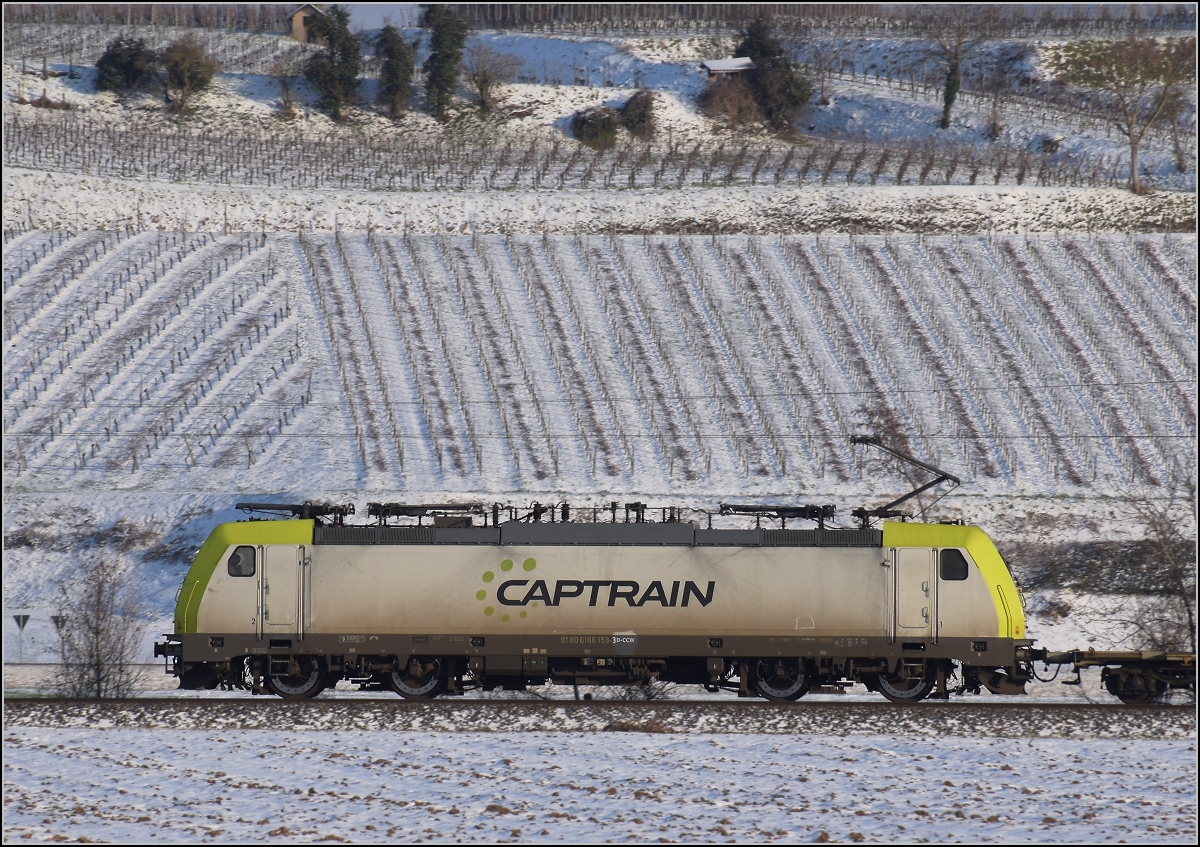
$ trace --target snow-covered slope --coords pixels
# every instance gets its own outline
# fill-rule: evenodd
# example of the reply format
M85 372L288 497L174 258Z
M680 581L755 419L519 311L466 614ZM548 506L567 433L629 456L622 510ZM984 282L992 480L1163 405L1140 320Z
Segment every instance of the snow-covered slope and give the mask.
M962 470L979 491L1043 496L1162 483L1175 465L1192 462L1195 419L1195 238L1188 236L798 237L405 235L218 235L207 233L33 232L12 235L5 248L5 421L9 439L21 444L5 457L10 490L174 487L203 470L206 490L296 490L295 466L328 468L311 488L486 493L537 491L603 497L610 493L822 494L861 489L863 473L846 440L881 416L904 433L917 453Z

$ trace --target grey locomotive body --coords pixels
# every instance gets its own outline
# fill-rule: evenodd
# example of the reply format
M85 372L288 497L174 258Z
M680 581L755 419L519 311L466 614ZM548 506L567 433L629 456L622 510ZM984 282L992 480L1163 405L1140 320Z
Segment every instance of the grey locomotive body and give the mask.
M618 522L609 522L499 522L483 527L355 526L304 519L226 523L215 529L190 570L176 608L176 632L160 652L171 657L184 687L240 685L286 697L309 697L341 679L386 686L409 698L546 683L639 684L657 679L779 700L797 699L816 685L843 687L859 681L894 701L920 700L958 678L968 688L1018 694L1030 672L1020 596L1004 562L984 532L969 526L886 522L881 529L703 529L681 520Z

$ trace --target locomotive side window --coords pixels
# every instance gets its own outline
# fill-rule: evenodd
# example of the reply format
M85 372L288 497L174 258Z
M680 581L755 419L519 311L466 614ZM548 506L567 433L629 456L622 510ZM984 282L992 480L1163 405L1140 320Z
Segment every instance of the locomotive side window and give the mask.
M253 577L256 571L255 550L254 546L238 546L230 556L228 562L228 575L236 577Z
M961 581L967 579L969 569L967 561L962 552L956 549L942 549L940 553L940 571L941 579L951 581Z

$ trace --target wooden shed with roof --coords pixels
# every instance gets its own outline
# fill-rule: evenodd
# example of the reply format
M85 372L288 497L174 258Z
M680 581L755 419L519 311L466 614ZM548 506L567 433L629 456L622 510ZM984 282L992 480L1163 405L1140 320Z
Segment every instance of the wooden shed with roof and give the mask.
M317 41L311 29L312 22L318 16L325 16L325 12L320 6L313 4L304 4L297 8L288 15L290 28L289 35L293 40L305 43L309 43Z
M737 57L739 58L708 60L701 63L701 67L707 72L709 80L736 75L755 68L754 63L748 57Z

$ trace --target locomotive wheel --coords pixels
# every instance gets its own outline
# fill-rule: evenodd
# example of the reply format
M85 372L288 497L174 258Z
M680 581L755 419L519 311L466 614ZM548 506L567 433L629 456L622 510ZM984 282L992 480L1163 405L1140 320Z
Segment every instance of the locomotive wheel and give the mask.
M907 703L914 703L924 699L934 690L936 679L931 667L926 664L917 675L911 671L903 676L899 673L878 674L872 681L870 686L892 702Z
M272 675L267 677L267 686L271 692L284 699L295 700L313 698L322 692L326 686L326 676L322 671L317 660L309 658L300 658L298 662L301 673L294 675Z
M410 657L406 665L389 673L386 679L393 690L402 697L409 699L432 699L439 694L444 683L440 658L423 659L418 657Z
M1167 687L1166 683L1146 675L1136 673L1126 674L1109 673L1104 680L1105 686L1109 693L1119 698L1126 705L1144 705L1152 702L1161 697L1166 691Z
M810 683L802 662L798 660L794 663L780 660L759 660L755 666L755 684L757 692L766 699L773 701L795 701L804 696L810 690Z

